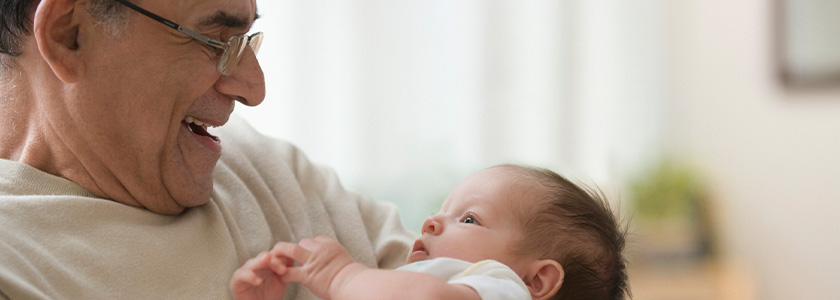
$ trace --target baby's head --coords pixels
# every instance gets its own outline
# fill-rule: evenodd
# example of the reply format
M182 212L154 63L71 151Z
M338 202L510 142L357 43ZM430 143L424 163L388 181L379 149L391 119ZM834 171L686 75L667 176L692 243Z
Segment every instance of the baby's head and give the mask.
M424 224L419 238L408 258L408 263L438 257L449 257L475 262L487 259L497 260L511 267L528 285L534 299L623 299L628 290L623 252L625 232L620 227L602 194L590 189L581 188L553 172L543 169L512 165L500 165L477 172L460 183L447 198L437 215L429 217Z
M565 273L561 289L552 299L624 299L629 293L628 279L626 272L626 261L623 255L626 230L620 226L603 193L595 189L578 186L561 176L549 170L537 168L508 165L494 167L508 172L510 176L535 194L535 198L520 200L520 207L516 211L524 229L524 236L520 243L513 244L513 252L523 256L536 254L539 258L557 261L562 266Z

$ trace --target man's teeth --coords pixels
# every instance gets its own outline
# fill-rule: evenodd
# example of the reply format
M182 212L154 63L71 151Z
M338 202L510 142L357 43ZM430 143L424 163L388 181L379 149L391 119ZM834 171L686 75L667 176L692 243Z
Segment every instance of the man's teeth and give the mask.
M204 127L206 129L208 126L212 127L216 127L202 122L198 120L191 116L186 116L184 120L187 123L191 123L200 126Z

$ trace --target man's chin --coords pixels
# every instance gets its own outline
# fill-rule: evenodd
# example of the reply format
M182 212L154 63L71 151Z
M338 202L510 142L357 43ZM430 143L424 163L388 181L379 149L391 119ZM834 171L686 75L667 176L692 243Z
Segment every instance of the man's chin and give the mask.
M208 197L199 199L183 199L179 200L173 199L166 204L150 206L144 207L148 210L157 214L166 215L176 215L181 213L188 208L200 206L206 204L209 200L209 195Z
M162 215L176 215L182 213L186 208L187 207L177 206L168 206L164 207L146 207L146 209L154 213Z
M180 193L179 195L172 195L178 197L173 200L177 205L181 207L181 211L187 208L200 206L204 205L208 203L213 189L213 185L211 181L206 187L197 189L193 191L184 193Z
M159 198L155 202L145 206L146 209L157 214L168 215L176 215L181 213L188 208L200 206L209 202L213 187L212 181L208 181L208 183L188 188L182 185L180 189L169 189L169 194Z

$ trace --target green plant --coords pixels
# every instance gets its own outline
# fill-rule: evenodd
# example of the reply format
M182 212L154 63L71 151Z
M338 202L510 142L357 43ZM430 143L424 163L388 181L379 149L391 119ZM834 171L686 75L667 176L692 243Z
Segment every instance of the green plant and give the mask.
M702 189L701 181L695 170L686 164L666 157L630 181L629 190L633 203L635 217L647 220L667 220L691 218L696 212L697 201L702 197Z

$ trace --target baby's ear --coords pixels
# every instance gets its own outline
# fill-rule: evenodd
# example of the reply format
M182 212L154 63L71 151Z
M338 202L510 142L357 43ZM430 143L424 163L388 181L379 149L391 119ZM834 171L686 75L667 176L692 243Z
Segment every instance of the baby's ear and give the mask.
M563 267L556 261L549 259L545 259L534 262L529 269L528 275L523 279L528 287L533 300L542 300L549 299L557 293L562 285L565 274Z

